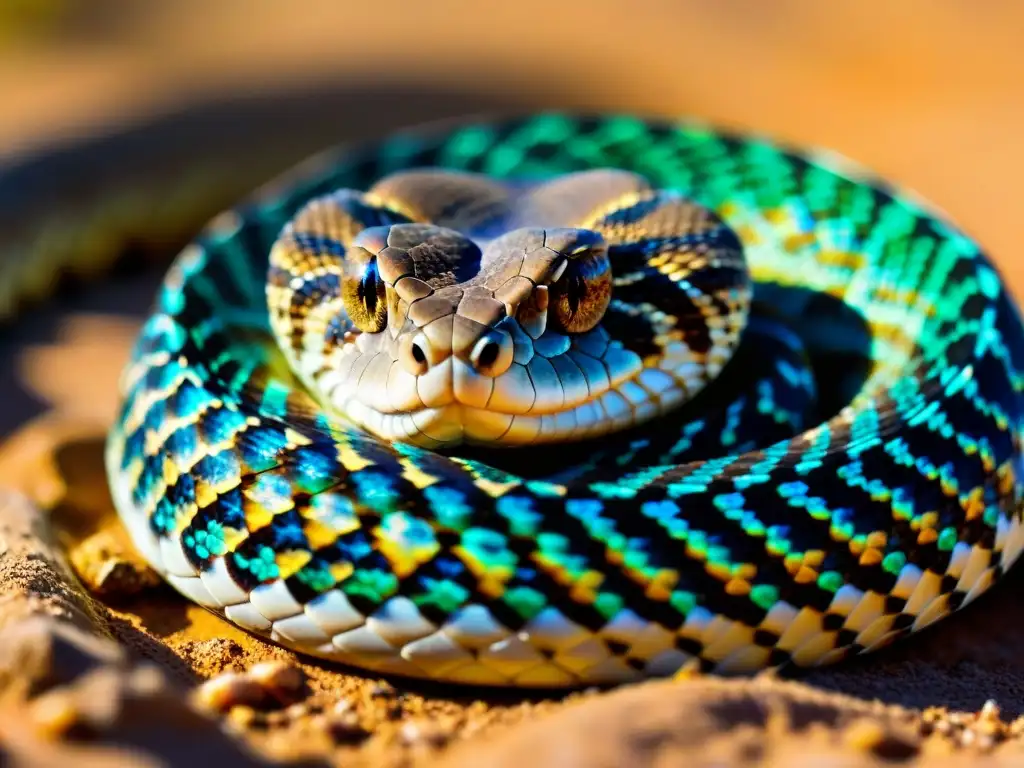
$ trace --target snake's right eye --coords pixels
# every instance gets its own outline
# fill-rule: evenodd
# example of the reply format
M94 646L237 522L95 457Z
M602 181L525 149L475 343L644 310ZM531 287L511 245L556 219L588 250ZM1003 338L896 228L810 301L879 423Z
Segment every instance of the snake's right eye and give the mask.
M549 287L550 302L548 320L555 329L572 334L584 333L593 329L601 321L610 302L612 290L612 273L607 247L600 237L594 233L582 231L574 233L577 242L573 248L565 253L568 259L557 278Z
M352 247L346 256L346 268L342 285L342 300L346 311L354 325L361 331L369 333L377 333L383 330L387 323L387 309L385 284L378 272L376 256L359 247Z

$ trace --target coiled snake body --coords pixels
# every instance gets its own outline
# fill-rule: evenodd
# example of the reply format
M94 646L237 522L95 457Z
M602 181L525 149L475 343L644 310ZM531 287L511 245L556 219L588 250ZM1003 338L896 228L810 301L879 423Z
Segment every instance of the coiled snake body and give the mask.
M297 650L380 672L468 683L544 687L623 681L672 672L690 661L723 673L826 663L885 644L951 613L986 590L1022 551L1020 470L1024 335L1013 301L978 246L940 217L846 164L695 126L617 116L583 118L548 113L523 119L410 132L331 156L216 221L181 254L168 274L123 378L123 406L108 443L108 468L117 508L144 556L180 592L241 626Z

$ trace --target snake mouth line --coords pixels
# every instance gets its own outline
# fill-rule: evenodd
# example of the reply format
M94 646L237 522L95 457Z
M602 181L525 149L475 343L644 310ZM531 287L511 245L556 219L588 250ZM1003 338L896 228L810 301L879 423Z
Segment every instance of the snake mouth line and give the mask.
M664 342L658 354L644 359L599 331L597 344L561 336L562 348L550 355L542 354L538 343L523 362L514 361L506 372L494 378L477 373L464 361L453 356L417 376L408 372L386 347L361 349L355 343L340 351L336 363L323 366L312 388L337 417L353 423L384 440L410 443L433 449L465 443L488 446L516 446L563 442L597 437L638 425L679 406L702 389L728 358L728 350L720 345L702 359L683 341Z
M594 438L646 422L677 407L703 387L704 382L693 376L689 366L671 366L672 361L662 359L662 367L646 367L591 398L569 407L513 412L493 406L479 407L463 402L450 402L434 407L421 407L399 412L384 412L354 396L345 401L341 410L350 421L385 440L399 441L433 449L460 444L513 447Z

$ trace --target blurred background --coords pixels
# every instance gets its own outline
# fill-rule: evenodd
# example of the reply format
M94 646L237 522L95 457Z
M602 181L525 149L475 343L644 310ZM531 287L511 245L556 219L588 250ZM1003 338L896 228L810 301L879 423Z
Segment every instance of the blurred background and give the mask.
M197 177L186 192L206 191L216 206L323 146L414 123L472 113L512 113L544 107L629 110L656 115L693 116L727 127L751 130L790 142L831 147L931 199L992 252L1019 295L1024 295L1024 262L1018 255L1024 162L1024 4L1016 0L969 2L946 0L773 0L523 0L490 4L473 0L304 0L0 0L0 244L70 199L59 215L73 219L77 203L90 204L120 188L125 222L140 215L131 202L149 192L173 197L171 180L197 156L229 171L227 187ZM0 373L0 392L9 404L0 426L8 427L19 406L57 397L48 391L69 369L48 367L33 352L16 374ZM105 293L84 307L95 314L132 305L140 313L152 295L150 287L135 292L133 302ZM28 342L49 345L64 327L33 314ZM114 331L102 325L98 347L109 346ZM112 381L100 376L93 391L109 393ZM115 349L109 367L114 377L124 357ZM7 339L0 341L0 354L10 354ZM95 349L83 359L96 363Z
M0 0L0 158L37 151L63 140L118 130L135 121L216 105L219 110L205 131L242 140L269 128L289 138L292 147L278 163L327 143L401 124L468 112L520 111L539 106L628 109L657 114L688 114L798 142L831 146L920 191L945 208L1008 263L1014 258L1024 165L1024 4L1013 0L832 1L802 0L522 0L500 3L459 0L400 1L283 0Z

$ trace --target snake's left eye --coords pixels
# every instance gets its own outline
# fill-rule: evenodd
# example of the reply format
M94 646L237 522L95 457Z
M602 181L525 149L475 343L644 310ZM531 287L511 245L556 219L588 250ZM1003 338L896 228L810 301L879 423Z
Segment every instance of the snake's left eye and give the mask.
M569 333L583 333L593 329L601 320L611 300L612 286L612 273L607 248L603 242L587 243L566 254L568 258L560 275L549 286L548 322L557 329Z
M342 284L342 300L346 311L354 325L361 331L369 333L377 333L383 330L387 323L386 286L378 271L376 257L363 248L352 247L346 255L346 266Z

